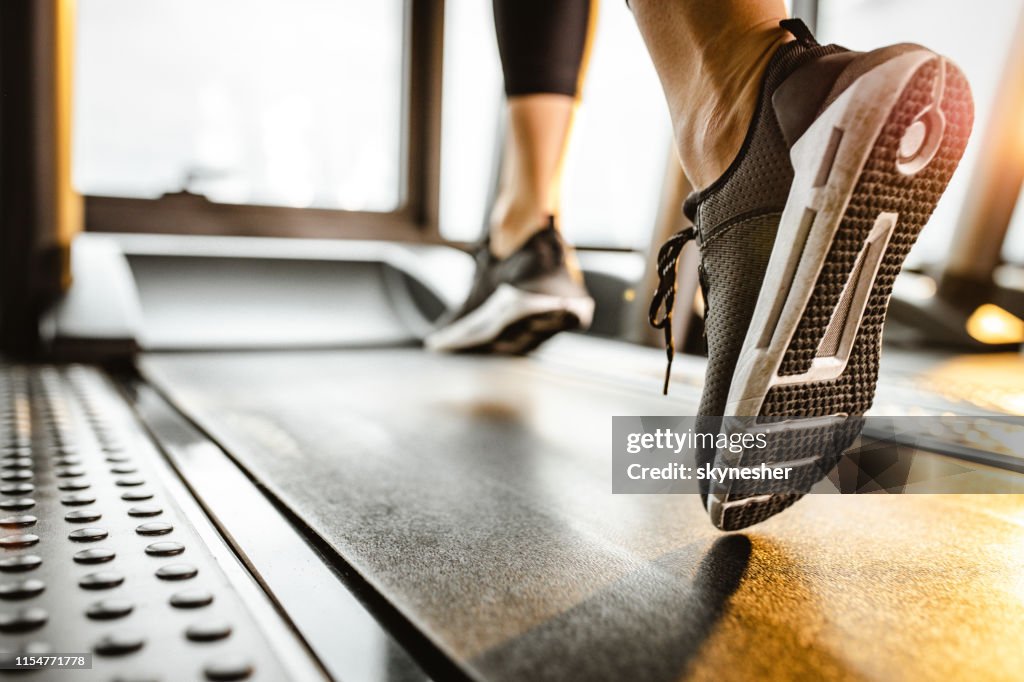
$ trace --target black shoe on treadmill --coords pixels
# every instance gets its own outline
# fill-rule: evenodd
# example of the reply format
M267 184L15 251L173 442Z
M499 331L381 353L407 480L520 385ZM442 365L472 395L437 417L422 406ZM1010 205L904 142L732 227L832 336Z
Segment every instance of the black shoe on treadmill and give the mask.
M757 108L741 150L727 171L712 186L687 198L684 210L695 226L670 238L659 255L660 283L650 311L652 324L664 329L671 363L671 308L677 258L685 242L694 238L700 247L700 279L704 296L708 364L699 415L711 417L746 417L749 424L798 417L812 428L864 414L874 400L882 327L894 280L906 256L945 189L965 147L972 123L973 105L967 81L953 62L918 45L900 44L865 53L817 44L802 22L787 19L781 25L798 39L779 48L766 69ZM729 531L754 524L788 507L807 490L755 495L737 493L727 484L712 484L704 501L715 526ZM758 451L748 449L739 466L758 465ZM701 458L722 462L723 453L699 453Z
M592 320L594 302L584 287L581 274L571 259L571 248L564 242L551 217L548 225L536 233L517 251L504 259L493 257L487 239L478 247L476 275L469 296L461 308L443 320L439 328L425 339L426 348L439 351L470 351L518 354L529 352L558 332L588 328Z

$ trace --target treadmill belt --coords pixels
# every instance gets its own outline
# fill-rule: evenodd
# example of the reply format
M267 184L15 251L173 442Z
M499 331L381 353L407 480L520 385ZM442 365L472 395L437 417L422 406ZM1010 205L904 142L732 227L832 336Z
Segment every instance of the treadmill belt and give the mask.
M587 372L547 357L516 359L433 355L414 349L279 353L155 355L141 361L144 375L229 451L231 455L471 676L485 680L758 678L770 673L792 678L1014 678L1024 667L1024 589L1024 501L1018 496L813 496L741 535L714 531L696 497L685 495L611 495L611 416L692 413L693 390L666 399L658 393L661 353L631 356L645 371L616 380L607 365ZM569 353L598 356L612 344L572 338L558 347Z

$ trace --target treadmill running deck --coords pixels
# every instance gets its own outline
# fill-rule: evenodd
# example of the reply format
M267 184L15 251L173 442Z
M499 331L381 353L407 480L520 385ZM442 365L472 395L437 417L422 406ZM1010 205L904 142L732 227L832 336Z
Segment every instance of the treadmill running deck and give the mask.
M143 373L470 675L485 680L755 678L770 673L803 678L1012 679L1024 668L1024 503L1019 496L813 496L746 533L726 535L713 529L695 497L680 495L612 496L610 464L611 415L693 413L695 394L680 385L668 400L658 394L659 353L644 354L646 373L616 380L606 366L587 372L548 360L437 356L413 349L332 352L159 355L142 360ZM593 341L575 340L581 353L593 352Z

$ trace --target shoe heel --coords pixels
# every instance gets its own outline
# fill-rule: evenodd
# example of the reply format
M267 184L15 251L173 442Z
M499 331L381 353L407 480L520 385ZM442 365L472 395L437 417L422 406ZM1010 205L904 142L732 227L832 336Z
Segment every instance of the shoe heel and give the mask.
M832 470L842 455L858 437L863 427L863 418L834 415L826 417L783 419L726 418L722 430L730 443L751 445L720 448L716 451L713 468L722 480L712 480L708 488L707 509L713 524L723 530L737 530L765 519L787 507L808 492Z

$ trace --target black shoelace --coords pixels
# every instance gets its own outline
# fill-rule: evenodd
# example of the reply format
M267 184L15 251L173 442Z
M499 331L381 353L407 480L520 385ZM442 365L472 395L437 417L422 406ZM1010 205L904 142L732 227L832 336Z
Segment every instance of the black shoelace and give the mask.
M698 235L695 227L689 227L675 234L664 243L658 252L657 267L659 280L649 310L649 321L652 327L662 329L664 334L667 362L663 390L663 394L667 395L675 349L673 333L673 310L677 291L678 263L683 249L688 242L696 239ZM701 271L701 286L704 290L704 277Z

